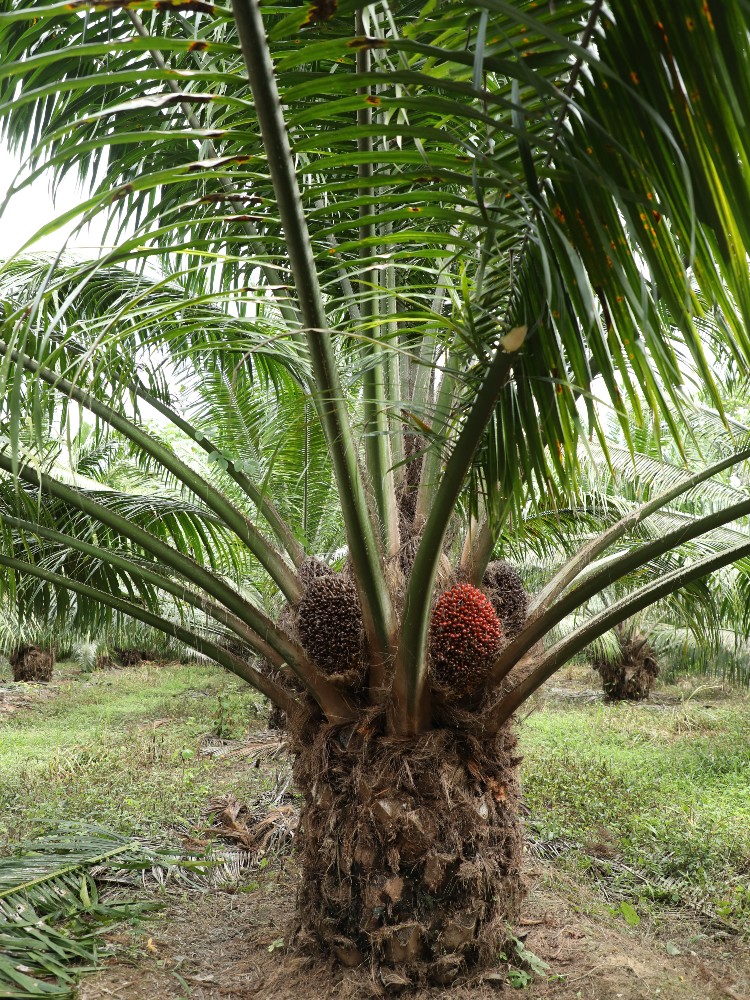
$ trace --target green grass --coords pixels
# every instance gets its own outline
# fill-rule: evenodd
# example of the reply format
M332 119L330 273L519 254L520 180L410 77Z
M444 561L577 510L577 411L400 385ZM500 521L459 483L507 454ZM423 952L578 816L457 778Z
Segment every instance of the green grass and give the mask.
M199 756L200 741L205 734L238 735L250 724L257 724L260 701L250 688L216 668L191 665L151 666L81 675L64 663L55 674L63 679L52 696L14 714L0 723L0 850L51 829L61 819L99 823L117 832L146 834L199 824L201 813L211 795L226 788L232 765ZM244 767L231 787L237 796L256 796L264 774Z
M750 927L750 893L746 890L750 861L750 702L742 691L704 705L696 698L674 706L549 703L522 724L523 778L532 834L541 842L568 846L558 864L606 884L607 899L627 898L639 906L690 901ZM229 790L245 801L255 798L270 779L264 770L200 756L200 742L207 733L238 737L246 727L258 726L259 699L247 686L216 668L191 665L150 666L82 675L71 665L61 665L56 674L58 687L46 698L0 722L0 852L51 829L61 820L100 824L116 832L169 838L174 828L201 830L203 812L211 796Z
M685 895L730 919L750 920L750 893L745 891L750 864L750 704L743 693L708 707L692 702L670 707L643 705L548 705L530 717L522 727L524 789L534 831L544 842L561 838L572 846L562 863L601 878L608 871L645 901L657 899L676 904ZM637 873L631 877L622 871L623 864Z

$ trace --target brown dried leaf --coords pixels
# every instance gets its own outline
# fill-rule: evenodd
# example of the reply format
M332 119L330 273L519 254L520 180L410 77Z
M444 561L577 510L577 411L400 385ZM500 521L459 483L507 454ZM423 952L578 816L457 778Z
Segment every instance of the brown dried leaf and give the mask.
M390 898L392 902L398 902L403 893L404 887L404 879L398 876L395 876L384 883L383 892Z

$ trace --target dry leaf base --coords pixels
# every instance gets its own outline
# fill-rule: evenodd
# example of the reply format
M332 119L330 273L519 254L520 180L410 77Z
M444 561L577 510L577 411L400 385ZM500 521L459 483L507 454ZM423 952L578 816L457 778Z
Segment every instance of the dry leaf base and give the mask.
M302 940L352 967L366 962L385 984L453 983L465 974L495 962L518 915L524 891L515 730L509 727L494 740L479 741L468 734L439 728L410 742L363 734L356 727L327 728L312 738L297 740L296 780L305 797L298 839L304 871L298 913Z

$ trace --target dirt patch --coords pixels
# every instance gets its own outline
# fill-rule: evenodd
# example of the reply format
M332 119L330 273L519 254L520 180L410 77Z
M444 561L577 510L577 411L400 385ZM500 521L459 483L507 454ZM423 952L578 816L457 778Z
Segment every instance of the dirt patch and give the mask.
M487 977L459 987L398 990L398 984L377 982L368 969L344 971L330 963L312 962L286 941L294 907L298 876L294 863L279 871L264 872L261 884L244 885L244 891L177 894L169 896L165 913L134 940L120 934L110 936L110 942L120 948L129 943L130 958L117 957L81 986L79 1000L247 1000L252 997L267 1000L365 1000L396 995L406 1000L494 1000L508 966L502 963ZM623 921L602 913L602 906L579 885L544 863L531 870L531 890L517 933L528 949L549 964L547 978L536 978L523 995L532 1000L648 1000L659 997L669 1000L750 1000L750 947L739 939L717 936L684 918L655 926L628 929Z
M746 942L699 924L684 912L666 916L657 923L629 929L621 917L610 917L602 903L579 883L562 875L551 866L541 865L536 874L537 881L519 929L526 948L546 961L550 967L547 980L537 979L531 988L531 997L547 1000L608 1000L614 998L633 1000L662 997L668 1000L711 1000L723 997L750 1000L750 948Z
M54 696L58 687L53 683L44 684L40 683L13 683L11 684L0 684L0 724L16 713L31 707Z

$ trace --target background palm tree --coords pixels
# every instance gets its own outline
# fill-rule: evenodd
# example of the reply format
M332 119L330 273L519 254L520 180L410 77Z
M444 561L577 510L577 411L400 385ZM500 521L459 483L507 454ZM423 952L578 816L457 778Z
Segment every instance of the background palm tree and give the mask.
M51 680L56 659L56 648L54 631L47 623L39 621L32 615L28 618L20 619L14 607L6 604L0 611L0 652L9 661L14 682L47 682Z
M107 212L116 247L95 261L40 266L18 261L4 268L2 509L4 586L28 609L51 606L83 623L127 615L188 644L248 680L286 711L296 740L297 779L305 798L300 916L306 935L347 963L396 964L411 977L451 983L465 968L493 960L523 897L513 713L558 667L613 625L685 585L750 553L747 533L728 542L718 529L750 511L746 495L650 541L639 541L578 579L600 554L661 507L750 454L744 442L699 474L677 474L671 487L588 543L533 596L526 625L508 642L501 629L498 588L481 589L496 540L530 502L567 496L578 472L578 443L587 436L607 448L598 397L609 401L631 446L626 398L640 417L658 413L681 449L680 411L696 383L722 414L711 365L721 350L743 368L748 361L750 149L741 117L749 111L748 20L740 4L633 2L612 12L598 0L557 5L483 0L438 4L281 3L261 10L256 0L235 0L232 11L200 0L49 4L14 1L0 16L0 106L4 135L36 171L79 172L89 190L80 219ZM75 432L79 407L94 419L96 440L128 447L159 490L103 490L62 465L49 440ZM606 584L711 530L706 552L636 588L545 649L538 643ZM336 552L338 523L344 528L346 551Z
M630 686L628 697L646 697L661 665L672 679L686 673L720 676L743 683L748 677L747 560L742 559L707 579L697 580L602 634L579 656L594 663L612 697L624 697L626 676L635 671L640 679ZM649 499L668 489L685 474L674 440L655 422L641 428L633 424L635 451L626 448L614 420L609 420L606 457L599 448L581 448L575 494L566 506L532 504L497 538L495 554L509 559L516 566L527 589L534 593L580 548ZM732 453L738 437L746 436L749 428L739 418L746 410L746 388L733 379L731 369L725 369L727 384L734 383L734 392L723 392L724 416L698 402L682 415L682 442L691 465L717 460ZM637 527L640 539L653 541L661 535L679 530L727 503L738 501L748 492L745 466L734 466L680 496ZM710 554L719 536L714 534L659 554L610 586L602 579L602 589L553 630L557 640L632 591L639 583L671 571L700 554ZM724 545L740 542L747 529L746 517L721 530ZM632 545L632 539L624 536L601 556L600 566ZM644 673L641 668L646 657L653 660Z

